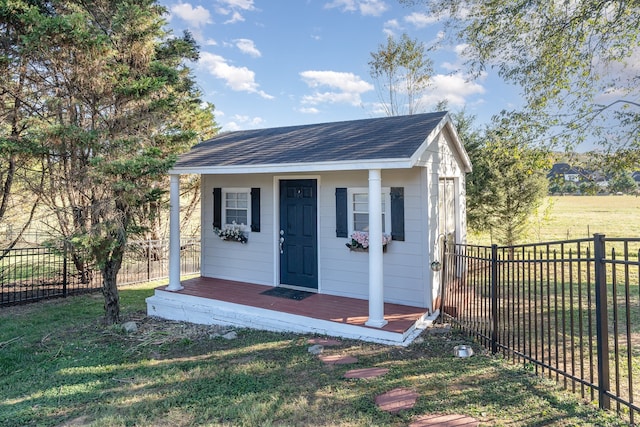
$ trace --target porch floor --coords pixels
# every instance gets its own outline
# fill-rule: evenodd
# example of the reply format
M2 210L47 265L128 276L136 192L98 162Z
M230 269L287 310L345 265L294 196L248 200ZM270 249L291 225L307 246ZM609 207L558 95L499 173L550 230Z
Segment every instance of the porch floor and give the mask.
M260 318L268 325L267 317L273 316L288 317L284 322L295 326L292 330L284 325L282 329L303 332L319 332L327 335L360 338L364 340L406 345L432 321L427 316L426 309L390 303L384 303L384 317L388 323L380 329L364 325L368 318L368 301L359 299L322 294L314 294L302 300L295 300L265 295L261 293L273 287L212 278L200 277L181 281L183 289L177 292L167 291L165 286L157 288L155 295L147 300L149 314L180 320L194 321L196 323L219 323L242 324L234 314L234 319L216 318L223 315L224 311L236 310L241 307L249 313L255 313L255 317L246 326L260 329ZM211 307L213 319L203 321L193 320L189 314L190 304L197 305L205 302L209 304L222 303L222 307ZM181 300L182 306L178 311L185 313L185 318L181 318L179 314L164 315L161 309L154 313L157 304L162 302L158 299ZM313 327L306 331L301 323L311 325L323 324L323 327ZM270 330L278 328L265 327ZM277 319L281 324L283 320Z

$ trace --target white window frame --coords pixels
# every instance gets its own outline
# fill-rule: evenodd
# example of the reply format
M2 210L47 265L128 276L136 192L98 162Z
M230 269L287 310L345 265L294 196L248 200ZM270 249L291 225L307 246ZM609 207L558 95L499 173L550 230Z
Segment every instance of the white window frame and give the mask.
M347 188L347 198L348 224L349 236L351 236L354 231L354 194L367 194L367 204L369 199L369 188L364 187ZM382 187L382 201L384 202L383 219L383 233L389 235L391 234L391 202L390 187Z
M245 223L243 227L243 231L250 232L251 228L251 188L223 188L221 193L221 197L222 222L222 227L233 225L231 222L227 222L227 194L240 194L245 193L247 196L247 223ZM233 209L239 209L237 208L230 208Z

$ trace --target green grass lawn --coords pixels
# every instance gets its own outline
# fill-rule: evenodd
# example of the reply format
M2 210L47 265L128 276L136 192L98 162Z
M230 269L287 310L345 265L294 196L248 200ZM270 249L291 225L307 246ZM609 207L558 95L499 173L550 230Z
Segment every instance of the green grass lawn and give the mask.
M484 425L533 426L626 426L623 420L602 412L551 382L486 352L467 337L455 333L435 334L423 333L424 341L400 348L344 340L338 348L325 347L325 354L346 354L358 357L358 364L327 366L308 352L308 336L237 329L238 339L227 340L217 335L227 329L147 318L144 300L159 282L121 288L123 320L135 320L140 330L127 334L118 327L103 326L103 301L100 293L0 309L0 426L189 426L193 425L228 426L406 426L418 415L433 413L455 413L476 417ZM640 237L640 199L632 196L550 197L525 242L547 241L588 237L597 232L612 237ZM398 387L407 387L420 394L415 408L394 415L382 411L374 404L375 396ZM347 370L368 367L389 368L387 376L366 380L347 380L342 377ZM458 359L453 356L454 345L471 343L476 353L471 359ZM470 236L471 243L490 244L490 236Z
M360 360L352 365L326 365L308 351L308 336L237 329L238 339L228 340L215 335L224 329L146 318L144 298L151 294L156 283L123 288L120 293L124 319L138 321L139 331L127 334L117 327L104 327L101 322L103 312L101 295L88 295L0 309L0 425L5 426L86 426L184 426L199 425L222 426L407 426L415 416L431 413L457 413L475 417L485 425L532 426L626 425L610 414L603 413L552 383L497 357L490 356L464 336L453 333L435 334L423 333L424 341L405 348L377 345L345 340L337 347L325 347L325 354L349 354ZM397 387L408 387L420 394L414 409L394 414L383 412L374 405L375 396ZM343 379L346 370L366 367L389 368L389 373L382 378L363 380ZM467 360L453 357L453 347L459 343L472 344L477 354Z
M640 237L640 197L626 195L622 196L554 196L546 198L526 236L520 243L531 243L592 237L594 233L604 234L608 237ZM474 244L491 244L491 236L487 233L476 234L470 233L468 241Z

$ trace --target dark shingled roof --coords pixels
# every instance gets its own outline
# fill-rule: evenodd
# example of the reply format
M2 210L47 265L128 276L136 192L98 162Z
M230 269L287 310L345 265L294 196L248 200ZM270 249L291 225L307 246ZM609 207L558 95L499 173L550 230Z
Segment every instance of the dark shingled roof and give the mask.
M438 112L406 116L398 116L286 127L239 131L220 134L195 146L187 153L181 155L174 168L193 168L213 166L236 166L355 161L394 159L409 159L448 113Z

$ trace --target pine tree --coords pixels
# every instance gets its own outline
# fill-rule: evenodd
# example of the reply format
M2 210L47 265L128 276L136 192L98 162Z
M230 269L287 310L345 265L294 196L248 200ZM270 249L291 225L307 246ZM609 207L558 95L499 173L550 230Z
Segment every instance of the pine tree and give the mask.
M47 1L45 11L25 7L19 17L29 30L19 54L28 61L34 71L31 82L45 108L41 114L31 118L37 125L40 136L42 170L46 172L47 182L41 194L47 206L55 213L60 232L71 243L77 265L91 260L101 272L107 324L119 322L119 299L116 282L129 236L144 234L163 202L166 175L179 153L186 150L197 140L198 134L213 134L216 130L211 106L202 107L191 71L186 64L198 59L198 48L191 36L173 37L164 30L163 9L153 0L96 0L91 2L68 0Z

